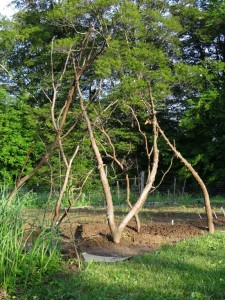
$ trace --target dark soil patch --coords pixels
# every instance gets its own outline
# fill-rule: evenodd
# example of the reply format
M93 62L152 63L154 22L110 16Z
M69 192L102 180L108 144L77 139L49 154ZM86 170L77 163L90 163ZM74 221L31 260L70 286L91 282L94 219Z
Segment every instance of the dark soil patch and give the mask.
M120 244L114 244L111 239L109 228L106 222L105 214L103 209L94 210L90 209L78 209L69 213L69 218L65 219L60 227L62 239L62 252L65 258L76 258L78 253L86 252L92 254L110 256L129 256L140 255L147 252L152 252L164 244L173 244L182 240L207 233L207 222L203 213L201 220L196 213L192 212L188 213L179 212L171 212L165 213L154 211L144 213L141 218L142 223L141 232L137 233L135 229L135 223L131 222L124 231ZM214 219L216 229L221 230L225 230L225 217L221 215L218 219ZM118 219L122 218L124 213L119 212ZM172 219L174 224L172 226ZM49 213L49 218L51 218Z
M146 222L142 225L140 234L135 231L135 224L130 224L124 231L120 244L114 244L111 240L110 232L107 224L94 222L86 223L73 224L73 230L74 236L64 240L63 247L63 252L66 256L71 257L75 256L74 245L74 241L77 246L79 253L84 252L92 254L110 256L122 256L120 257L139 255L156 250L160 246L164 244L172 244L182 240L206 233L207 233L206 220L200 220L190 221L186 220L186 223L181 223L172 225L171 223L163 222ZM68 235L68 231L65 223L61 231L66 235Z

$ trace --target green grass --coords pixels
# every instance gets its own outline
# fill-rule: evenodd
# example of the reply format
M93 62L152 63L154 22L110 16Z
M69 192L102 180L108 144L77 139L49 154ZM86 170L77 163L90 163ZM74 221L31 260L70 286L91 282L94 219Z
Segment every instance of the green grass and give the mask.
M102 263L83 263L82 270L80 273L68 273L54 278L47 284L39 288L35 288L25 291L21 294L19 299L61 299L65 300L69 299L112 300L135 299L139 300L155 299L174 299L225 299L225 257L224 253L225 245L225 233L218 233L212 236L208 235L192 239L187 240L172 246L164 246L156 252L133 258L129 261L110 264Z
M111 300L150 299L225 299L225 233L217 233L212 236L208 235L187 240L172 246L164 246L156 252L137 257L125 262L110 264L87 263L83 262L81 272L65 270L65 262L61 261L58 249L53 242L57 237L57 233L47 229L42 231L29 250L24 252L24 244L32 234L28 238L23 225L29 221L22 218L23 207L35 207L34 203L39 203L35 195L31 193L17 199L10 207L3 193L0 203L0 213L2 217L0 223L0 287L12 295L7 299L17 299L26 300L34 299L38 300L63 299ZM183 211L188 212L199 211L199 207L193 207L188 200L184 205L176 206L165 206L153 208L161 212ZM217 197L211 201L219 210L224 199ZM73 265L73 260L67 262Z
M0 222L0 290L4 290L6 292L13 292L18 286L23 287L31 285L39 285L49 276L55 273L55 271L60 269L61 265L60 264L59 239L58 234L51 229L43 228L37 233L37 229L33 227L28 230L27 228L29 220L23 217L23 199L16 199L9 205L4 193L3 192L0 201L0 213L1 217Z
M193 205L197 204L200 205L204 205L204 199L200 193L195 195L190 194L186 193L163 193L157 190L155 192L149 195L147 201L146 199L145 207L151 206L157 204L164 205ZM49 191L43 191L35 192L31 190L25 193L22 188L17 195L20 200L22 199L23 206L27 208L46 208L53 209L57 199L58 194L53 193L51 198L48 199L49 195ZM103 192L96 190L91 190L93 191L83 193L78 201L74 205L74 207L87 206L100 207L104 206L105 201ZM115 206L119 206L126 207L126 190L121 188L119 194L116 188L111 189L112 194L113 202ZM225 210L225 196L215 196L211 198L211 202L212 206L220 207L223 206ZM138 195L138 191L132 191L130 197L131 204L137 200ZM67 192L63 198L62 205L66 207L69 205Z
M213 205L220 206L224 206L224 210L225 208L225 196L215 196L211 198L211 204Z

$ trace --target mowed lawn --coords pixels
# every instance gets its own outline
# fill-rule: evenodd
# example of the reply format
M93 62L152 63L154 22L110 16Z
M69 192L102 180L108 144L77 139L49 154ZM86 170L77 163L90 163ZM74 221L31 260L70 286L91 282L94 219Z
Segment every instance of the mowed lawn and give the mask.
M138 299L216 299L225 299L225 232L218 232L213 235L207 234L203 236L186 240L171 246L163 246L155 252L136 257L124 262L114 263L96 263L92 262L88 263L83 262L80 271L68 270L63 270L41 286L33 286L21 291L17 298L20 299L72 299L94 299L98 300L117 299ZM68 263L72 264L73 260Z

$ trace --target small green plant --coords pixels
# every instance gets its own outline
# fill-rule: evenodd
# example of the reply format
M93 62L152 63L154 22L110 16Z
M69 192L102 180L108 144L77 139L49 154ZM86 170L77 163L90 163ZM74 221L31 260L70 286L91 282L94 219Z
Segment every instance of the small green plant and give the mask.
M85 206L89 205L89 201L85 193L82 193L81 197L79 199L75 205L78 206Z

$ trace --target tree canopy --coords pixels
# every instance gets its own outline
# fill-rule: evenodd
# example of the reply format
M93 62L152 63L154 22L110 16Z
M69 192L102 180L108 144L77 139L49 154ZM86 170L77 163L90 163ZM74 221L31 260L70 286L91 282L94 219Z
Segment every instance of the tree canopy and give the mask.
M113 178L116 169L107 155L112 150L102 129L110 135L111 141L117 148L117 157L124 161L130 174L135 174L146 167L145 146L140 133L140 129L148 133L148 144L153 142L149 129L144 124L150 112L144 103L149 100L149 83L151 83L157 116L161 126L170 138L176 140L177 146L192 163L207 182L223 181L225 177L223 168L224 156L225 83L224 79L225 63L225 1L196 1L192 0L170 1L151 0L133 1L101 0L90 1L66 0L61 1L23 0L12 1L20 9L10 21L1 16L0 23L1 36L0 43L0 78L1 88L0 92L1 136L0 163L1 167L0 174L2 184L6 179L12 185L23 169L23 175L33 168L54 140L55 135L66 136L63 142L66 154L70 156L78 142L82 141L79 153L79 163L75 163L72 168L74 183L80 180L95 163L79 108L77 94L73 93L66 120L62 123L65 102L69 101L68 94L74 86L74 65L78 66L81 76L80 84L84 99L105 163L109 165L108 174ZM65 172L65 167L59 159L59 149L52 152L50 160L56 186L60 183L58 171ZM160 154L159 168L165 171L170 161L170 154L165 145ZM33 180L49 183L50 171L49 166L44 166ZM49 110L55 94L54 119L63 126L54 128ZM174 162L173 170L182 177L188 176L182 167ZM96 183L96 175L92 175L92 183ZM26 168L22 168L27 158ZM33 140L34 144L28 157Z

